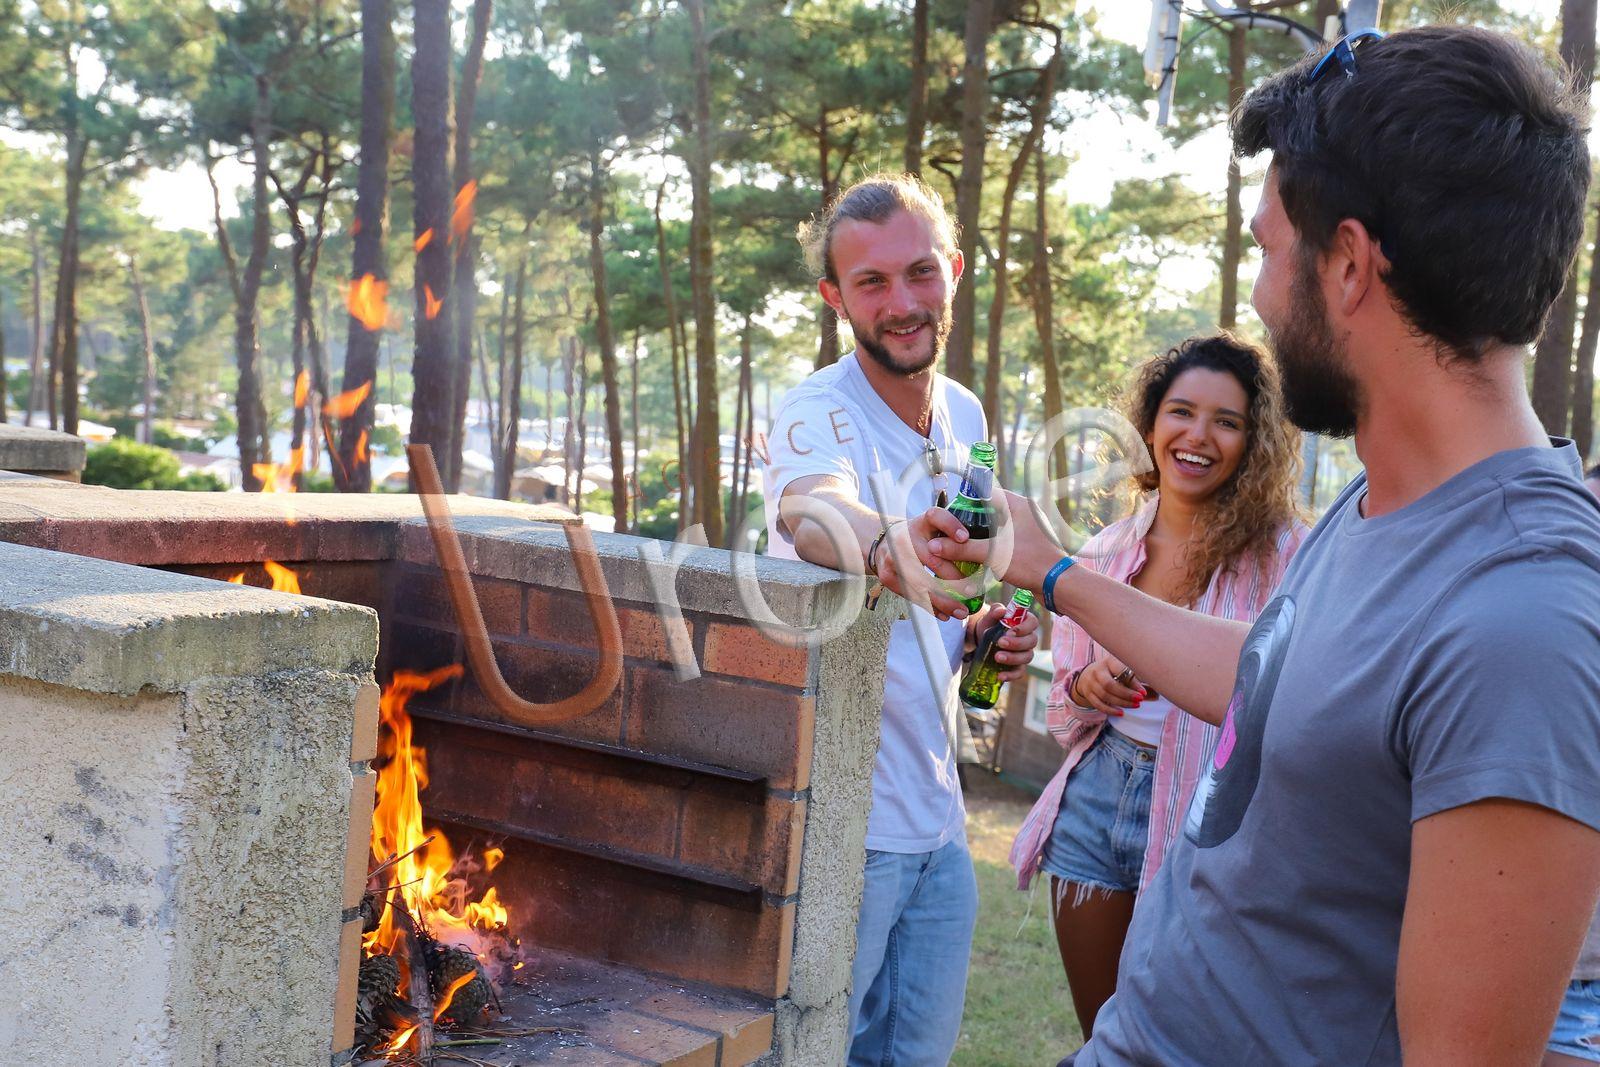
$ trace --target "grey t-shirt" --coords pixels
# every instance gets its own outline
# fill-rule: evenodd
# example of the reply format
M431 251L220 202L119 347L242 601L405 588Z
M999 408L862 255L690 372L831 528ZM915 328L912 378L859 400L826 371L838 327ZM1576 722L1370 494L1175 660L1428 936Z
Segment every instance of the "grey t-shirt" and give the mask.
M1122 957L1119 990L1103 1010L1077 1066L1267 1064L1400 1064L1394 982L1414 820L1486 798L1514 798L1550 808L1600 830L1600 505L1583 489L1574 448L1522 449L1492 455L1399 511L1367 520L1359 514L1366 478L1356 478L1310 535L1245 643L1234 693L1214 760L1196 790L1183 833L1137 907Z

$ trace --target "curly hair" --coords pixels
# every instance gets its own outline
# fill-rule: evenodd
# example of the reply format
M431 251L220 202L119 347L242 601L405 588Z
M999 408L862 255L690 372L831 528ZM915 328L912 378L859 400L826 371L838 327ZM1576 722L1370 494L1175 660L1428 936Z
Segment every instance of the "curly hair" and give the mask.
M1141 365L1134 379L1121 398L1121 409L1144 441L1152 434L1158 411L1174 381L1189 369L1202 368L1229 374L1241 384L1248 397L1246 450L1232 476L1207 500L1195 524L1199 539L1191 541L1185 553L1186 575L1178 591L1178 604L1196 603L1220 567L1234 568L1239 560L1252 553L1264 564L1271 556L1279 529L1302 516L1295 495L1301 470L1300 433L1286 418L1277 365L1264 350L1225 331L1212 335L1192 337ZM1134 496L1157 489L1160 479L1149 444L1151 469L1132 478Z

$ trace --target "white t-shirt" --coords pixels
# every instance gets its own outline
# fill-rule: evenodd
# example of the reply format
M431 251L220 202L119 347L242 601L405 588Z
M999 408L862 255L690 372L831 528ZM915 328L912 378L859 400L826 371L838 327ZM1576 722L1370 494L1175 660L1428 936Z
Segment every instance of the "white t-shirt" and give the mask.
M1138 708L1124 708L1122 716L1113 719L1107 724L1114 730L1133 740L1146 745L1159 747L1167 716L1177 709L1163 696L1144 701Z
M852 487L860 500L891 518L918 515L932 505L939 487L955 499L971 444L986 438L984 414L975 395L942 375L935 378L930 438L923 438L896 415L870 385L854 353L814 373L786 394L770 428L765 484L769 555L798 560L791 537L778 529L777 501L795 478L833 474ZM911 606L911 618L893 623L885 677L880 741L873 777L873 800L865 846L876 851L915 853L932 851L964 835L964 810L949 736L959 707L955 691L965 632L961 621L938 622L930 613ZM929 442L937 447L941 476L930 473ZM925 658L919 648L919 634L930 652Z

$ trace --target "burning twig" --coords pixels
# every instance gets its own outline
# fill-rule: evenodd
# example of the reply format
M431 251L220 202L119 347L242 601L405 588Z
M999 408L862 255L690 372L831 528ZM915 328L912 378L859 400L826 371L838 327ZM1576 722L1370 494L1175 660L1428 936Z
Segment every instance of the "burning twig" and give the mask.
M369 874L369 880L376 878L390 868L418 852L435 840L437 834L428 834L418 845L379 864Z
M434 1036L433 996L429 986L427 955L423 940L429 936L413 919L408 908L402 907L394 910L397 924L402 930L408 953L409 965L409 999L420 1015L415 1034L419 1056L426 1057L431 1053ZM400 1040L396 1047L404 1046L405 1042Z

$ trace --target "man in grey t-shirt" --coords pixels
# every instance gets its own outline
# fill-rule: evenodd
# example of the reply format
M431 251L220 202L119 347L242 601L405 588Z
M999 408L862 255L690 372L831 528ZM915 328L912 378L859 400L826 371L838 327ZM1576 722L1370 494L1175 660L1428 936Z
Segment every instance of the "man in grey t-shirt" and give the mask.
M1105 1005L1075 1067L1294 1064L1496 1067L1538 1064L1600 893L1600 510L1584 490L1571 443L1551 444L1529 404L1523 363L1565 280L1581 232L1589 171L1585 122L1557 75L1526 45L1482 30L1435 26L1343 43L1263 82L1233 117L1234 146L1243 154L1274 153L1252 230L1263 256L1252 299L1280 360L1290 416L1304 429L1354 438L1367 471L1335 503L1297 555L1277 596L1251 629L1163 604L1065 560L1025 501L1011 497L1009 537L978 545L946 521L928 549L946 561L982 559L1079 625L1176 705L1223 726L1213 763L1197 788L1184 830L1132 919L1115 996Z

